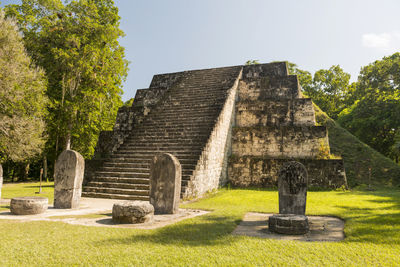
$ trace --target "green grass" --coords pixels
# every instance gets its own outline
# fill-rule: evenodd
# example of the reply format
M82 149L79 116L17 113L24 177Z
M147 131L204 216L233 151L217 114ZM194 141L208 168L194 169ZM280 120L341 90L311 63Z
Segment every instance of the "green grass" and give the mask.
M309 192L308 196L307 211L308 215L333 215L345 219L345 229L346 239L341 242L307 242L275 240L230 235L247 211L265 212L269 213L278 211L278 196L275 190L234 190L222 189L217 193L199 201L184 205L184 207L212 210L209 214L182 221L178 223L154 230L126 229L70 225L60 222L21 222L0 220L0 266L14 266L51 265L55 266L76 265L159 266L168 265L172 266L193 265L207 266L214 265L224 266L231 265L247 266L252 265L353 266L394 266L400 264L400 190L381 188L376 191L331 191Z
M36 194L36 192L39 192L39 182L32 182L30 183L9 183L3 184L2 191L2 199L10 199L16 197L30 196L34 196L47 197L50 204L53 203L54 197L54 182L42 182L42 194ZM4 204L0 204L0 211L8 210L9 206Z
M359 139L343 128L340 125L330 118L318 107L314 105L316 120L318 124L326 126L328 130L331 153L343 156L348 183L350 187L361 185L369 184L369 173L368 168L371 167L372 175L371 184L378 185L399 186L400 182L400 165L398 165L394 162L359 140Z

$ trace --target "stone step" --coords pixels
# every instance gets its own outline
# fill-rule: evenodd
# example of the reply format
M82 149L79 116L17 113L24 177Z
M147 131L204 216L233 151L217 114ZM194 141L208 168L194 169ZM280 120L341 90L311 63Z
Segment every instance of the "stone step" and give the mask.
M105 171L99 170L101 171L96 171L96 177L111 177L130 178L135 178L148 179L149 177L149 172L145 173L130 172L126 172L120 171L122 172L116 171Z
M123 172L140 173L147 173L149 172L149 168L134 168L130 167L114 166L103 166L101 169L102 172Z
M149 184L138 184L122 183L104 182L89 182L87 186L91 188L95 187L110 188L119 188L126 189L145 190L149 190Z
M120 183L139 184L149 184L149 179L147 178L134 178L120 177L102 176L104 177L98 176L93 179L93 182L107 182Z
M153 128L145 127L147 128L142 128L140 132L136 132L138 133L149 134L176 134L184 134L188 135L193 134L193 135L199 132L208 132L212 130L214 126L208 127L200 127L202 128L197 127L189 129L190 128L177 128L179 127L171 128L161 128L163 127L157 128Z
M126 157L122 157L118 158L111 158L104 164L115 164L113 163L122 164L137 164L142 165L146 164L147 165L151 162L151 158L147 158L143 159L144 158ZM191 159L179 159L180 163L183 164L197 164L197 160Z
M129 149L134 148L152 148L164 150L171 150L171 151L183 148L196 148L205 146L203 142L198 142L196 143L173 143L175 144L167 143L159 143L153 144L155 143L138 143L134 144L130 143L131 144L125 144L124 147Z
M104 182L121 183L136 184L134 185L143 184L149 184L149 178L137 178L119 177L115 177L107 176L101 177L103 176L97 176L90 182ZM182 174L182 181L187 181L190 179L190 175L188 174Z
M191 128L210 127L211 124L214 124L215 119L210 122L211 121L204 121L203 119L195 120L182 121L176 120L177 121L169 120L154 120L153 118L149 118L141 127L150 128L159 128L161 127L169 129L170 128L180 128L178 129L185 128Z
M82 197L98 198L115 199L137 200L149 201L149 196L132 195L114 194L105 193L95 192L91 192L83 191L82 193Z
M111 167L102 167L101 170L100 170L95 173L99 176L107 176L124 177L145 178L147 178L149 174L149 168L139 168L141 169L135 168L129 168L117 167L119 168ZM182 174L191 174L193 170L187 169L183 169L182 167Z
M133 168L138 170L134 172L140 172L139 170L148 170L150 165L150 161L149 159L148 163L135 163L115 162L105 162L103 166L105 168ZM182 170L183 169L193 169L197 166L196 165L195 163L191 164L183 164L181 163Z
M118 194L125 195L148 196L149 194L149 190L130 189L124 188L111 188L99 187L95 187L85 186L85 192L90 192Z

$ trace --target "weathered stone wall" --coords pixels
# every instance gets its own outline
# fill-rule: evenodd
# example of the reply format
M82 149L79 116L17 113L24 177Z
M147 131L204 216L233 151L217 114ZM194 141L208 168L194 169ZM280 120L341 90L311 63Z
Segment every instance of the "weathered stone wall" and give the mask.
M237 97L238 85L242 73L241 71L233 86L229 91L226 101L207 143L203 150L194 172L189 182L186 190L183 194L183 198L192 197L198 197L209 191L216 189L220 186L225 184L228 180L227 174L228 162L231 151L231 139L232 127L235 121L234 117L235 107L235 102Z
M308 126L315 125L315 115L311 99L307 98L300 98L298 99L267 100L263 101L241 101L236 104L236 126L239 127L268 126L295 125L301 125Z
M301 88L299 84L298 79L296 75L290 75L288 76L273 76L252 78L248 78L240 81L239 88L239 97L240 101L245 100L257 100L262 101L270 99L290 99L297 98L301 97Z
M281 157L317 157L329 154L329 143L327 135L326 127L322 126L284 126L280 127L241 127L233 129L233 138L232 151L234 155L241 156L249 155L258 156Z
M183 72L170 73L164 74L160 74L154 75L150 85L150 88L162 88L167 89L174 85L176 83L186 75L187 71L185 71Z
M263 64L259 64L249 65L243 66L243 76L242 74L243 79L258 77L273 76L285 76L289 75L286 62L273 62L275 63Z
M276 187L277 184L278 173L284 162L294 160L290 158L282 159L272 159L260 157L248 156L239 157L231 156L228 172L232 185L239 187ZM333 189L342 187L343 186L347 187L345 171L343 161L342 159L304 159L296 158L295 160L300 162L305 165L308 173L308 185L312 188L329 188Z

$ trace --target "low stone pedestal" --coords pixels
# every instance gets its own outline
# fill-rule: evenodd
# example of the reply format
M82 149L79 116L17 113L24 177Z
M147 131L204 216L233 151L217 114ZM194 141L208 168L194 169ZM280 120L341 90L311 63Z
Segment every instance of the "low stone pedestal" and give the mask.
M132 224L149 222L153 220L154 212L154 207L149 202L143 201L125 201L127 202L117 203L113 205L112 216L114 222L119 223L127 223Z
M34 197L20 197L12 198L10 204L10 209L12 214L19 215L29 215L38 214L42 213L46 211L48 207L48 198L42 197L38 197L32 196Z
M268 222L268 227L270 231L281 234L294 235L299 235L306 234L309 230L308 218L304 215L286 214L275 214L277 215L270 216Z

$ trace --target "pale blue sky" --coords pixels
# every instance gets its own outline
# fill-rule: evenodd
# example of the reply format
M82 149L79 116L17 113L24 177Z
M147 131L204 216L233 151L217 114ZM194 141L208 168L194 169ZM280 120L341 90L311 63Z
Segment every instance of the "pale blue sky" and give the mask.
M196 69L244 64L248 59L256 59L263 63L278 60L288 60L311 72L337 64L352 75L352 80L356 80L360 67L400 50L400 0L301 0L200 0L147 0L140 1L116 0L116 5L120 8L121 27L127 35L120 42L126 49L127 59L131 62L129 74L124 87L124 100L134 97L136 89L148 87L154 74ZM3 5L17 1L1 1Z

